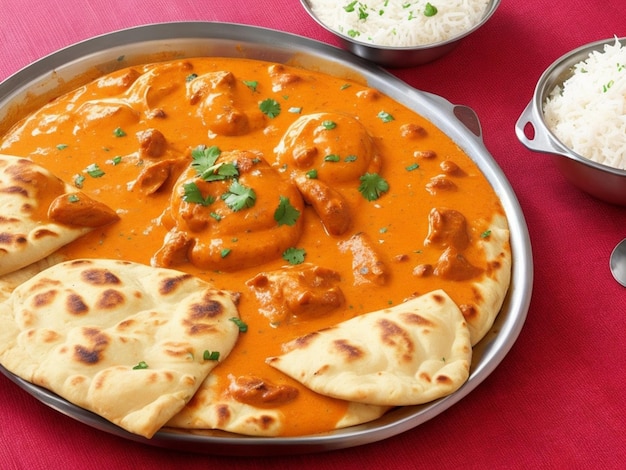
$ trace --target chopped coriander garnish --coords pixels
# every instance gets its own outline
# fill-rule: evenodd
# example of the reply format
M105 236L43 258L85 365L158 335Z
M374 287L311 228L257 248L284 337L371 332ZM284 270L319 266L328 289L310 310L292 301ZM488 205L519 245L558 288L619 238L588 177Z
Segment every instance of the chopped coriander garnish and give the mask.
M183 201L188 203L199 204L203 206L207 206L211 204L215 201L215 198L209 195L209 196L204 197L196 183L192 182L183 185L184 193L182 197Z
M222 198L228 206L231 209L236 212L245 208L254 206L256 199L256 194L252 188L245 187L237 181L233 181L229 188L228 192L222 195Z
M356 30L352 29L351 29L347 31L348 36L352 38L355 38L359 36L360 34L360 32Z
M344 7L343 7L346 12L351 12L355 11L355 6L358 2L358 0L354 0Z
M380 111L377 116L380 119L385 123L390 122L394 120L394 117L390 114L389 113L384 111Z
M56 147L58 150L63 150L67 148L69 146L66 144L60 144L56 145Z
M366 10L367 6L365 5L359 4L359 20L366 20L369 15Z
M196 73L192 73L187 76L185 80L187 81L185 82L190 82L196 78L197 78L198 75Z
M358 189L361 194L368 200L370 201L378 199L384 192L388 191L389 187L388 182L376 173L366 173L360 177L360 185Z
M331 162L338 162L340 161L340 157L338 155L334 154L330 154L330 155L325 156L324 161Z
M83 188L83 186L85 179L86 179L84 175L83 175L78 174L74 176L74 184L78 189Z
M211 217L217 221L221 221L223 217L219 214L215 212L211 212L210 214L210 218Z
M224 258L230 254L232 250L228 248L227 248L220 250L220 254L221 258Z
M72 194L68 196L68 200L70 203L74 203L79 202L80 199L79 198L77 194Z
M258 83L257 81L253 81L243 80L243 83L250 89L254 92L258 91L257 90Z
M93 164L88 165L86 169L85 170L89 176L94 177L92 178L97 178L101 177L105 175L105 172L101 170L97 164L93 163Z
M144 361L140 361L138 364L133 367L133 370L146 369L149 367L147 363Z
M216 146L207 147L203 146L197 146L191 153L193 161L191 165L195 169L197 174L205 181L223 180L230 177L234 177L238 175L238 171L236 167L233 163L225 163L221 164L215 163L221 154L221 150Z
M262 101L259 105L259 109L266 115L270 118L274 118L278 116L281 112L281 108L280 103L273 99L269 98Z
M318 173L316 169L312 169L306 172L306 177L309 179L317 179Z
M117 156L112 159L111 160L112 165L115 166L121 163L122 162L122 158L121 156Z
M419 164L418 163L414 163L404 168L408 171L413 171L419 168Z
M344 90L350 88L351 86L351 84L347 83L345 83L341 85L340 90Z
M292 107L287 110L291 113L296 114L300 114L302 111L302 107Z
M303 249L292 247L284 251L281 257L292 265L295 265L303 263L307 252Z
M322 126L327 130L331 130L335 128L336 128L337 124L333 121L329 120L325 120L322 122Z
M247 332L248 328L247 324L237 317L231 317L229 320L235 323L239 329L240 332Z
M280 201L278 206L274 213L274 219L277 221L279 226L283 225L294 226L300 215L300 211L299 211L291 205L289 198L284 196L280 196Z
M115 129L114 128L113 134L117 137L122 137L126 136L126 132L122 129L119 127Z
M435 16L438 12L437 8L434 6L429 2L425 5L424 11L424 15L427 17L430 17Z
M484 239L489 237L491 234L491 230L487 230L483 232L482 232L480 236Z
M347 162L354 162L359 158L355 155L349 155L345 157L344 161Z
M220 352L218 351L213 351L205 350L203 353L203 359L206 361L218 361L220 356Z

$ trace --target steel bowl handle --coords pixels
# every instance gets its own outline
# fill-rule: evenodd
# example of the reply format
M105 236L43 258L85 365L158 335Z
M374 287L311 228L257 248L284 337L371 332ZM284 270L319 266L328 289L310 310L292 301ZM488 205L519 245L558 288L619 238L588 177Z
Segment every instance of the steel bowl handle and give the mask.
M532 101L524 109L515 126L515 131L517 136L521 143L531 150L538 152L559 153L563 152L555 146L548 133L543 126L538 125L535 119L536 113L535 108Z

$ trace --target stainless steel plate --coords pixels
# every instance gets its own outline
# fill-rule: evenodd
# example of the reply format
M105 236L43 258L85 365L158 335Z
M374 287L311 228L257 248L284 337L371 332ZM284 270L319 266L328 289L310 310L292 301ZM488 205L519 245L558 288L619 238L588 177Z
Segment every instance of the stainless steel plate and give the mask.
M291 64L341 77L358 78L429 119L458 144L477 164L499 195L510 225L513 257L512 284L492 331L475 347L470 378L458 391L451 395L425 405L397 408L376 421L323 434L298 437L276 438L251 437L216 431L185 431L162 429L150 440L130 433L42 388L33 385L0 368L3 373L20 387L48 406L91 427L127 439L160 447L223 455L273 455L324 451L356 446L383 440L413 428L435 417L465 397L493 372L513 345L523 326L531 298L533 274L532 254L527 227L517 199L505 176L483 144L480 123L471 109L452 104L440 97L416 90L387 72L344 51L312 40L272 30L233 24L195 22L149 25L115 32L79 43L45 57L21 70L0 84L0 133L28 109L24 104L40 101L60 94L70 83L75 86L96 76L130 65L168 58L202 56L242 57Z

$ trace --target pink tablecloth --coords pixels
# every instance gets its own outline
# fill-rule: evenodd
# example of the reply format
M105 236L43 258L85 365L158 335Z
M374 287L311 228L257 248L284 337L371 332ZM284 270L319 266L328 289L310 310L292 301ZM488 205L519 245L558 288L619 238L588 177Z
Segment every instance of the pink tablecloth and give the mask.
M4 377L0 375L0 468L76 468L261 468L270 465L305 469L348 468L626 468L626 290L613 280L608 269L608 255L615 244L626 236L626 209L598 201L567 183L546 156L530 153L516 139L513 125L530 99L537 80L544 69L564 52L594 40L626 35L626 8L622 0L595 2L579 0L505 0L488 24L446 57L425 66L392 71L413 86L472 107L481 119L486 146L501 166L517 194L528 223L534 252L535 288L527 321L516 344L495 372L465 399L434 419L410 431L378 443L321 454L259 458L221 457L166 450L135 443L87 427L39 403ZM215 1L171 0L95 0L42 2L38 0L3 0L0 12L0 81L39 57L80 40L130 26L167 21L198 20L243 23L278 29L336 44L332 37L309 18L296 0Z

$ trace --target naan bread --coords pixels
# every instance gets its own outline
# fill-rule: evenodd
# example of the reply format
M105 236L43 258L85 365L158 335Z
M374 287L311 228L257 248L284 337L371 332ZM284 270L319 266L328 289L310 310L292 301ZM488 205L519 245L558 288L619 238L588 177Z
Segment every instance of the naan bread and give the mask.
M62 181L47 170L28 159L0 154L0 251L0 276L19 269L44 258L66 244L74 240L98 226L105 225L118 219L117 214L111 209L87 196L70 185Z
M230 319L239 315L231 293L215 289L205 281L185 273L116 260L76 260L56 264L18 286L0 306L0 363L8 370L28 381L51 390L74 404L94 412L129 431L149 438L186 404L212 369L230 353L239 335L239 327ZM205 352L219 354L219 361L205 357Z
M285 426L286 417L281 411L280 406L272 406L260 407L238 401L229 394L220 394L217 379L214 375L210 375L205 381L187 405L166 424L170 427L185 429L216 429L239 434L255 436L280 436ZM336 424L337 429L359 424L377 419L387 411L389 407L385 407L355 403L348 403L346 413Z
M472 283L474 294L474 303L470 303L459 305L468 326L470 333L472 346L476 345L491 329L501 309L510 284L511 275L512 255L509 240L508 222L503 215L495 215L492 221L488 235L476 242L485 252L486 268L480 280Z
M444 291L437 290L393 307L355 317L330 328L308 334L284 345L285 354L267 359L267 363L320 394L355 402L381 406L398 406L422 404L450 394L458 389L468 379L472 352L469 330L460 310Z

